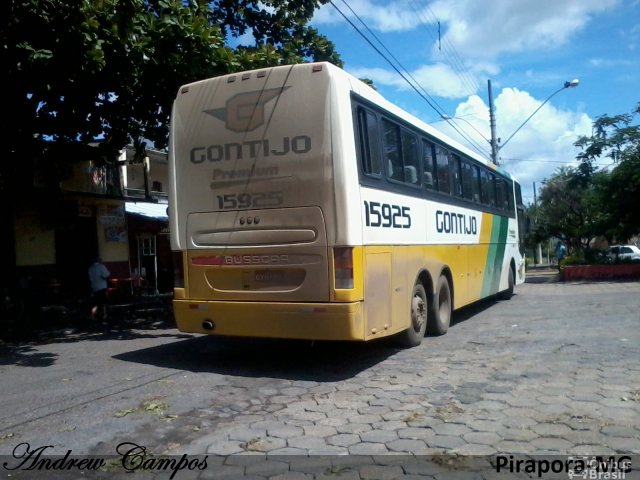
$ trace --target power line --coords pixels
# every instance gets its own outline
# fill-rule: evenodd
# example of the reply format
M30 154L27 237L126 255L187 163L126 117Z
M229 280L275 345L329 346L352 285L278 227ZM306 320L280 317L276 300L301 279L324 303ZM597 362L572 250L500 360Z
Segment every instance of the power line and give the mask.
M397 64L398 66L391 61L348 17L332 0L329 0L331 4L338 12L356 31L403 79L436 113L450 124L452 128L476 150L483 156L488 157L487 153L479 147L475 141L469 137L450 119L446 119L447 116L442 108L437 103L415 79L395 56L389 50L354 10L343 0L343 3ZM411 82L407 77L411 78ZM405 73L400 70L401 68Z
M477 80L471 74L453 45L446 36L442 39L441 37L435 38L431 30L425 27L425 30L432 38L436 42L440 45L439 51L442 52L443 56L461 82L466 88L469 93L466 95L471 95L476 93L479 86ZM418 17L424 21L424 23L440 25L440 22L428 5L423 8L415 0L411 0L411 6Z
M426 92L409 72L368 26L360 16L347 4L345 0L341 0L345 5L371 35L382 47L389 55L402 69L411 79L424 93L423 99L426 96L429 100L425 99L430 106L440 115L444 115L444 109L438 105L437 101ZM336 5L331 1L332 4L338 11L375 50L402 76L405 81L417 91L416 87L411 83L381 51L377 49L369 39L348 19L346 15L340 11Z

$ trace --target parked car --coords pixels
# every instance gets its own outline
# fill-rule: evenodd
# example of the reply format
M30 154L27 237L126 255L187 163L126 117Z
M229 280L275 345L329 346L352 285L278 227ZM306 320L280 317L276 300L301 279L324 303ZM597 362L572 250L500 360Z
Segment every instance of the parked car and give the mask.
M607 255L612 261L619 262L640 262L640 248L634 245L617 245L607 248Z

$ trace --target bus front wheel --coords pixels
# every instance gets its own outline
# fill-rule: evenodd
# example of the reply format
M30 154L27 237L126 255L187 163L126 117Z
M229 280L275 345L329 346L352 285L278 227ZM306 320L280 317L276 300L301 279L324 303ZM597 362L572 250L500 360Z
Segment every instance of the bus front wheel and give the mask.
M452 299L450 286L446 276L440 276L436 285L433 301L431 303L431 310L428 324L429 334L442 335L446 333L449 327L452 311Z
M410 309L410 327L402 333L400 339L401 344L406 347L412 347L420 345L425 334L427 323L428 300L426 292L422 284L419 283L415 285L412 293Z

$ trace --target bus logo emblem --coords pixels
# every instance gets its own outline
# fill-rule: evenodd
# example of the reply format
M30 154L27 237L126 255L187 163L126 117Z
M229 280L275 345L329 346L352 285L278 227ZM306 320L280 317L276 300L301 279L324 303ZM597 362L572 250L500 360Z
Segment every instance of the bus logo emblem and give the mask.
M224 121L227 129L236 132L245 132L254 130L265 123L265 112L264 108L267 103L279 96L282 92L290 87L266 89L237 94L227 100L224 108L220 108L204 110L205 113Z

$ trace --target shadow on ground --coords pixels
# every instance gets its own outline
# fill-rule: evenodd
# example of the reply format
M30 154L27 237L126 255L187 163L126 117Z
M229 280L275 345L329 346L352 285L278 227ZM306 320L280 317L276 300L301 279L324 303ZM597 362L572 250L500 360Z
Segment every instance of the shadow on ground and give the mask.
M338 342L317 342L293 340L215 337L201 336L185 340L134 351L114 356L114 359L194 372L205 372L227 375L254 377L263 377L324 382L338 381L350 378L395 354L398 350L391 342L383 340L364 343Z
M120 360L194 372L207 372L225 375L277 378L323 382L339 381L353 377L401 351L395 338L391 337L366 342L350 342L244 338L197 336L189 339L120 354L113 357ZM454 313L451 324L452 328L495 304L497 299L488 299ZM427 348L430 339L426 338L420 348Z

